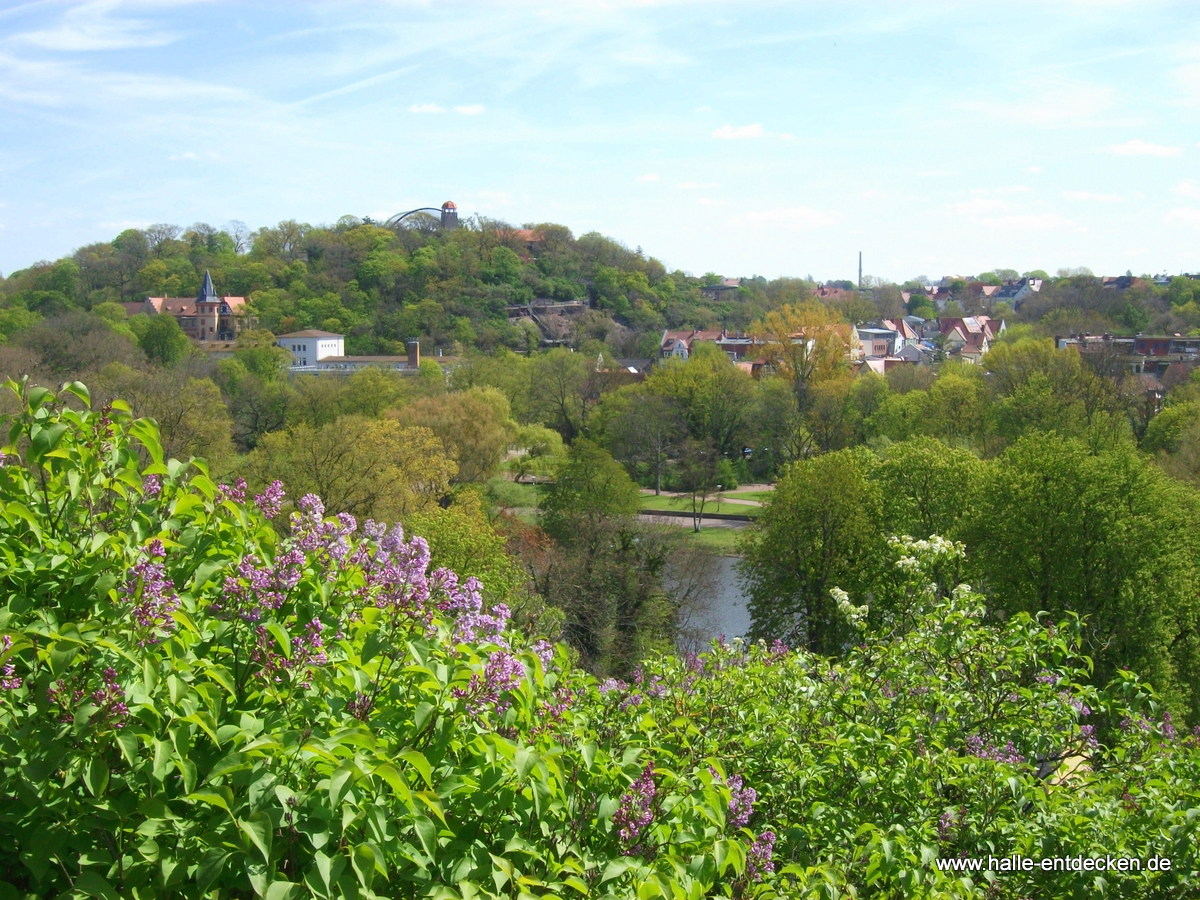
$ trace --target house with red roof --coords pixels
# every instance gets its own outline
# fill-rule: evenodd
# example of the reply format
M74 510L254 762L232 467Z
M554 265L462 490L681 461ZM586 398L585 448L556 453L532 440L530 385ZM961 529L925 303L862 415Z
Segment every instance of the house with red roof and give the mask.
M200 342L236 340L239 333L254 324L253 318L247 314L247 298L236 296L218 296L215 291L210 273L206 270L200 292L195 298L172 297L148 297L141 303L126 304L126 310L132 314L171 315L176 319L184 333L194 340Z

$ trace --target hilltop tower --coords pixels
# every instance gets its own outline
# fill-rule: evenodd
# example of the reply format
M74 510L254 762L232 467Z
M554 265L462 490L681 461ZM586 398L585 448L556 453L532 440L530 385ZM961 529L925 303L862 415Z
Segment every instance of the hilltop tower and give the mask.
M441 225L444 230L451 230L457 228L459 223L458 220L457 205L452 201L446 201L441 208Z

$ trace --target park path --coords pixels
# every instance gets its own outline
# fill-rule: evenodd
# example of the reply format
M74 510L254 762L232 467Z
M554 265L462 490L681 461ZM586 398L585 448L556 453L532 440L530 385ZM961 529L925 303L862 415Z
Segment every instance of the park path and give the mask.
M738 493L745 492L774 490L774 484L750 484L740 486L736 492L720 492L720 502L738 505L751 506L763 506L762 501L754 498L739 497ZM688 492L673 492L664 490L658 495L665 497L691 497ZM639 492L645 496L654 496L654 489L642 488ZM710 495L710 502L714 502L717 494Z

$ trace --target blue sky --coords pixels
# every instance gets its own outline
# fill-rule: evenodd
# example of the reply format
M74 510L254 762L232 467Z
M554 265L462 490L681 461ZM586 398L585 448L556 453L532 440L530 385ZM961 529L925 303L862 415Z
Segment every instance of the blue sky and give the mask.
M463 2L97 0L0 5L0 272L6 273L152 223L266 226L287 219L329 225L346 214L378 218L454 199L463 216L566 224L577 235L595 230L694 274L854 278L861 250L865 274L898 281L917 276L1088 266L1098 274L1200 272L1200 3L1145 0L1043 0L1039 2L658 2L654 0Z

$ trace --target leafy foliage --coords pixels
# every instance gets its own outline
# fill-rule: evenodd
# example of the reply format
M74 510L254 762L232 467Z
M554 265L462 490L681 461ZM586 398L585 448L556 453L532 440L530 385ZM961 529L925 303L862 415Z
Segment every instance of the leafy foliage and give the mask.
M1200 747L1180 734L1152 691L1126 671L1102 689L1088 685L1081 624L1019 614L997 625L987 621L984 598L967 587L942 588L934 577L962 566L962 548L942 539L891 542L894 565L874 609L838 589L831 594L851 649L842 660L766 645L721 644L700 656L659 658L620 681L587 678L551 645L513 632L504 603L484 604L480 583L431 566L424 540L344 514L329 519L315 495L294 502L283 533L270 525L290 504L278 483L249 499L241 485L215 484L202 465L165 459L155 427L116 402L93 412L82 384L52 391L8 383L20 401L0 453L0 896L35 897L710 897L1184 897L1200 874L1194 831L1200 811ZM1167 857L1167 871L1015 873L950 870L947 860L1015 855ZM462 556L452 538L443 553Z

